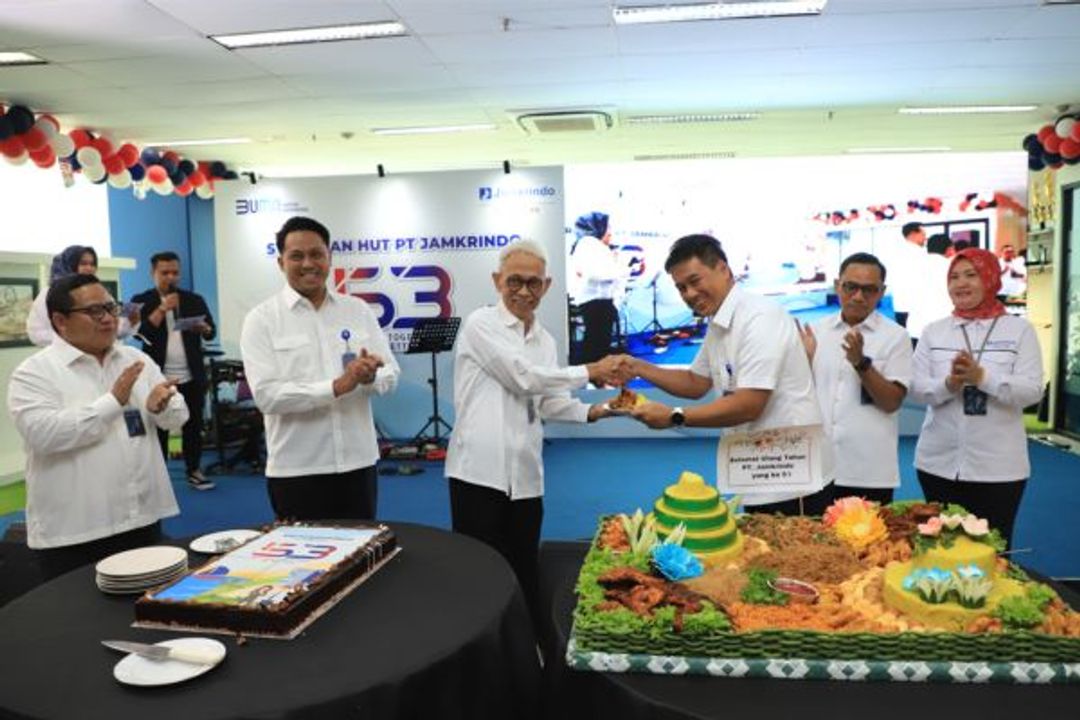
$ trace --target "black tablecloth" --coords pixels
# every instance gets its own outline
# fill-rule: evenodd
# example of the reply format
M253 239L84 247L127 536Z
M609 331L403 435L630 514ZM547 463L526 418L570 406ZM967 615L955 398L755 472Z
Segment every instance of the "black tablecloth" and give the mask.
M911 720L915 718L971 718L979 720L1070 719L1080 718L1080 684L1054 686L930 684L898 682L858 682L717 678L702 676L665 676L636 673L605 673L571 670L564 659L576 599L572 590L589 544L579 543L544 543L541 548L541 594L546 607L551 607L551 623L542 631L548 653L544 673L547 718L581 718L585 720L663 720L699 718L768 720L804 717L838 720L845 718L883 720ZM1077 595L1063 590L1062 595L1077 608Z
M497 553L472 539L428 527L392 523L403 551L294 640L252 639L243 644L221 635L229 651L224 663L202 676L174 686L139 688L120 685L111 674L121 655L100 645L104 638L154 642L185 634L130 628L134 617L133 598L108 596L97 590L91 565L62 576L0 608L0 717L35 718L137 718L141 720L210 720L218 718L436 718L440 720L532 717L538 704L540 671L527 609L509 566Z

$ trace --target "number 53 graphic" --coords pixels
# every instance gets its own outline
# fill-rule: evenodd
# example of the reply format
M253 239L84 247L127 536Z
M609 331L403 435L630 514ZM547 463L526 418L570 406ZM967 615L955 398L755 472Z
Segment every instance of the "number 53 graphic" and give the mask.
M390 280L381 267L367 267L333 268L334 289L341 294L349 294L362 299L374 306L381 328L410 329L423 319L451 317L453 310L451 296L453 285L451 275L442 267L434 265L415 265L411 266L390 266L389 275L403 282L405 291L409 297L404 301L395 302L394 298L385 292L353 289L358 285L370 287L379 285L381 279ZM425 289L413 289L418 285L426 286ZM390 290L388 286L381 290Z

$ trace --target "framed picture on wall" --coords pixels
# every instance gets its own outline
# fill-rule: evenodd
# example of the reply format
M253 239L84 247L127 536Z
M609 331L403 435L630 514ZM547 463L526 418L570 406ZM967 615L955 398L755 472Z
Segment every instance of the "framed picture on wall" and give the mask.
M26 321L31 309L32 303L38 292L38 280L29 278L0 278L0 348L28 346L32 344L26 331Z

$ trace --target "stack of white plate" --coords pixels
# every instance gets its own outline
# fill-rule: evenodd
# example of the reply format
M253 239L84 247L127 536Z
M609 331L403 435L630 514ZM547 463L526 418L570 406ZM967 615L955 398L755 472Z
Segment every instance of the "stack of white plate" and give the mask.
M135 594L175 580L188 571L187 552L182 548L167 546L151 546L118 553L101 560L96 566L96 584L104 592L112 594Z

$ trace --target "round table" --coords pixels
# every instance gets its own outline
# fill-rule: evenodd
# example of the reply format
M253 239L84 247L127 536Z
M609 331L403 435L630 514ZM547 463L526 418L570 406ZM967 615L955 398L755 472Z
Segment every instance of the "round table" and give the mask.
M469 538L425 526L391 523L403 551L293 640L250 639L241 645L234 637L218 636L229 649L224 663L205 674L182 684L150 688L123 686L112 677L113 667L123 656L100 645L105 638L152 642L191 634L131 628L134 597L105 595L95 587L93 567L87 566L54 579L0 609L0 717L68 719L82 717L147 720L241 718L411 718L467 719L532 717L537 707L540 677L535 640L522 594L508 565L495 551Z
M847 682L724 678L579 671L568 668L564 659L576 598L573 589L589 543L544 543L541 547L541 598L551 609L551 624L542 630L549 653L544 672L546 714L548 718L594 720L666 720L751 718L761 720L803 717L842 719L909 720L914 717L996 719L1077 717L1080 700L1080 684L1056 685L912 683L904 682ZM1073 607L1080 607L1076 594L1058 588Z

